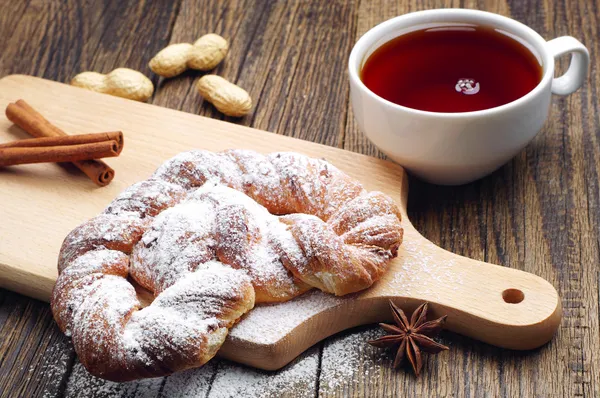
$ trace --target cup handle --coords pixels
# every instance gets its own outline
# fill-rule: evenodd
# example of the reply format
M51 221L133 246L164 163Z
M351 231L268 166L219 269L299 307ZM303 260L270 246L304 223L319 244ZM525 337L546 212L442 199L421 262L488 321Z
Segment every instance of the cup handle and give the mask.
M553 39L547 42L547 49L552 54L555 59L564 54L571 53L572 55L569 67L566 73L559 77L553 79L551 89L552 93L559 95L568 95L580 88L586 78L590 61L589 57L589 53L586 47L575 38L568 36L564 36Z

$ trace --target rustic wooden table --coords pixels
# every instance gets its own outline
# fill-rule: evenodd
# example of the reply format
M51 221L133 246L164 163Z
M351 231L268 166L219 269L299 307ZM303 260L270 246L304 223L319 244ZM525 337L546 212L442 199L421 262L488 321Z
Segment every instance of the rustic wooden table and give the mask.
M380 157L378 152L359 132L350 110L346 66L351 46L366 30L385 19L419 9L450 6L477 8L508 15L532 27L548 39L569 33L587 45L593 58L588 83L573 96L553 99L550 119L536 139L511 162L485 179L462 187L436 187L412 180L409 207L412 221L425 236L441 246L459 254L535 273L551 281L563 298L564 318L557 334L549 344L533 352L511 352L446 332L441 339L451 350L426 360L423 375L417 380L408 369L392 370L390 358L363 343L379 333L375 327L364 327L335 336L319 344L282 372L266 374L217 359L202 370L139 383L113 384L90 377L78 363L69 340L56 327L47 304L0 289L0 397L110 396L131 397L212 396L507 396L598 396L600 392L599 318L600 196L598 176L600 172L599 45L599 0L528 0L298 1L119 1L20 1L0 0L0 77L17 72L65 82L82 70L106 72L122 66L138 69L151 77L157 89L150 103L216 118L224 118L190 88L200 73L188 73L166 82L151 73L146 63L166 44L192 40L213 30L231 40L231 51L216 72L248 90L256 103L253 114L233 122Z

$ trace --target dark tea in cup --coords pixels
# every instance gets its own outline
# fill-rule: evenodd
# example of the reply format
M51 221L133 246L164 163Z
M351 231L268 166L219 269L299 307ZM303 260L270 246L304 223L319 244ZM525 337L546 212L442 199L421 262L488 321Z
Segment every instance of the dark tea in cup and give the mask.
M361 80L372 92L393 103L414 109L433 112L447 112L452 113L485 110L509 103L529 93L541 82L543 72L540 59L521 41L507 33L487 26L465 25L442 26L417 30L398 36L378 48L369 56L360 73Z

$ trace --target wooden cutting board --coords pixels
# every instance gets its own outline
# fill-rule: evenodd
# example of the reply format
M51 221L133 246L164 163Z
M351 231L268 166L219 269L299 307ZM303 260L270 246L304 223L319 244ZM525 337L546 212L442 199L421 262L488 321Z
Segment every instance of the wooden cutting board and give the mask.
M116 177L108 187L98 188L78 171L53 164L29 165L0 169L0 286L47 302L57 274L56 259L64 236L78 224L98 214L115 196L129 185L146 178L165 160L180 152L195 148L217 151L232 148L252 149L265 153L276 151L296 151L315 157L323 157L362 182L367 189L383 191L395 199L402 209L405 240L388 273L373 287L361 293L339 298L318 292L310 292L288 303L257 307L234 328L219 355L235 361L266 369L279 369L316 342L346 328L390 319L387 301L391 298L411 312L421 301L430 301L433 316L448 314L448 329L494 345L514 349L532 349L549 341L560 324L561 302L556 290L544 279L528 273L465 258L441 249L421 236L410 223L406 214L408 186L405 171L397 164L342 150L177 111L91 92L59 83L27 76L15 75L0 79L0 109L4 110L9 102L24 99L60 128L69 133L77 133L121 130L125 135L125 149L119 158L106 160L116 171ZM0 118L0 142L26 137L25 133L6 119L3 112Z

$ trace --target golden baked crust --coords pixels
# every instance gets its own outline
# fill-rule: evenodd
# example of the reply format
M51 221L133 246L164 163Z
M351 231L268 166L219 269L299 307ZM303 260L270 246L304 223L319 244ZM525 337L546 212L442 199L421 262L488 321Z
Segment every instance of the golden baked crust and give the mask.
M150 179L133 185L116 198L101 214L73 230L63 242L58 263L59 275L52 297L52 310L59 327L71 337L82 364L94 375L116 381L159 376L201 365L214 356L226 337L229 328L256 303L287 301L314 287L339 296L369 288L386 271L402 240L399 210L390 198L379 192L368 192L358 183L325 161L293 153L276 153L265 156L252 151L231 150L218 153L203 151L185 152L164 163ZM155 299L148 307L142 308L128 277L154 293Z

